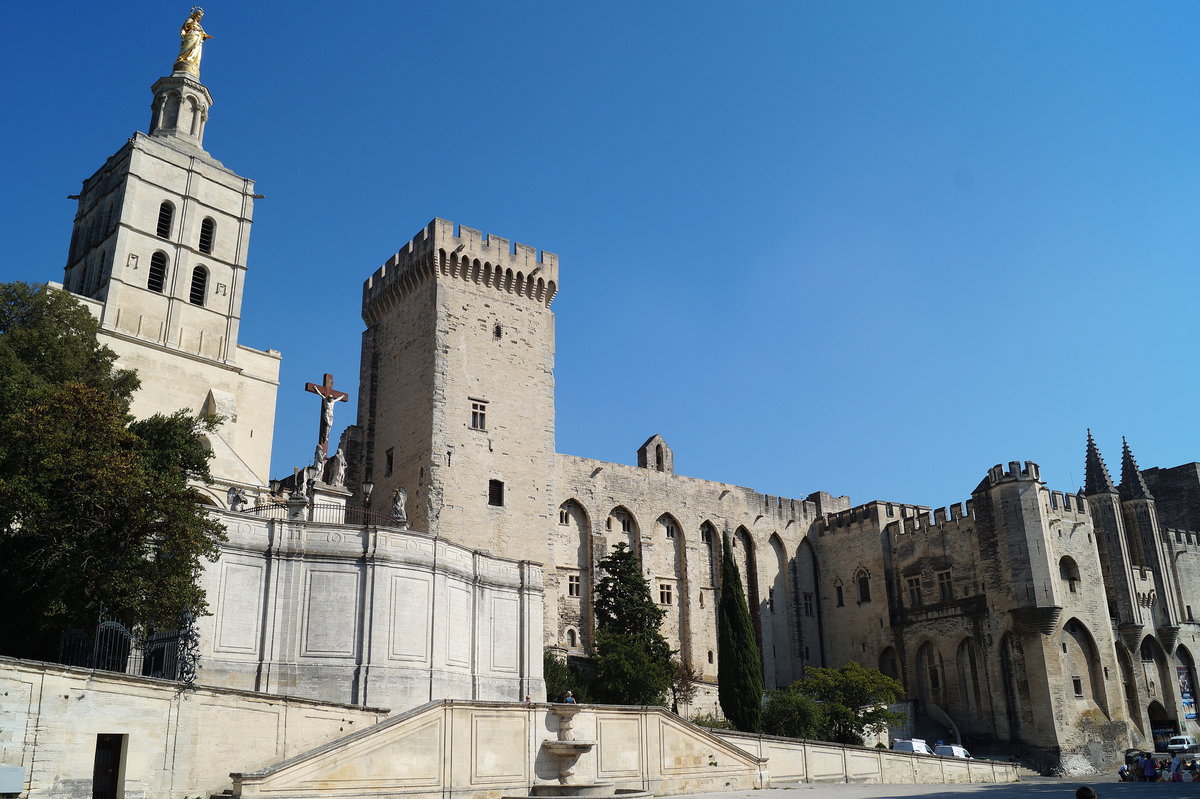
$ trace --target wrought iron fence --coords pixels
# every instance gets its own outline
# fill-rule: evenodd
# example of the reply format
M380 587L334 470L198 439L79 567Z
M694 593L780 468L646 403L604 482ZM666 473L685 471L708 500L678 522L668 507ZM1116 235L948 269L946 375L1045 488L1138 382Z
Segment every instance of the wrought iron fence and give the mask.
M372 525L393 527L397 525L390 515L370 511L366 508L328 503L317 503L306 506L304 513L304 520L320 523L360 526ZM270 503L251 508L244 508L241 512L262 518L275 519L289 519L287 504L280 503Z
M102 610L98 616L95 629L91 631L80 629L65 630L61 635L58 662L67 665L113 672L185 681L190 684L195 678L198 659L198 642L193 616L185 617L178 630L141 634L106 616Z

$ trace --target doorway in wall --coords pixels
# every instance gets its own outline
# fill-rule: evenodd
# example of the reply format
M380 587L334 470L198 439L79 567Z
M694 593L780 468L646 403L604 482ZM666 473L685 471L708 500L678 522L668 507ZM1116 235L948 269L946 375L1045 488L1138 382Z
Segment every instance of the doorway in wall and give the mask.
M123 795L122 776L125 735L117 734L97 734L92 786L92 799L121 799Z

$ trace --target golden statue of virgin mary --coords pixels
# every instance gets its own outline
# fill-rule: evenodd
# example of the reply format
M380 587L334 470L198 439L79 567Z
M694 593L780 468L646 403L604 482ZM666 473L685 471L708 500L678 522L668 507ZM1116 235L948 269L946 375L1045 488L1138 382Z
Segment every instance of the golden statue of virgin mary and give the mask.
M204 31L201 23L204 13L203 8L195 7L181 28L180 34L181 38L180 51L175 65L176 69L181 69L198 77L203 45L204 41L212 37Z

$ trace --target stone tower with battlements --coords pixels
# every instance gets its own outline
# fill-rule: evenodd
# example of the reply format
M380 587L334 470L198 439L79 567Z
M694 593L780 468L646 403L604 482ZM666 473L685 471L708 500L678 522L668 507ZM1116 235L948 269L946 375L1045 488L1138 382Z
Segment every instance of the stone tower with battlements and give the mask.
M407 491L410 526L498 555L547 562L548 533L557 505L554 493L554 322L550 307L558 287L557 256L436 218L364 283L362 313L367 328L363 335L358 420L361 443L351 479L374 484L372 508L381 511L398 486Z
M203 142L212 96L199 79L198 67L188 70L177 64L172 73L154 82L149 133L136 132L81 188L62 284L99 318L102 342L118 353L122 367L137 369L143 388L135 394L131 412L140 417L182 409L220 414L224 422L206 441L215 455L210 468L218 484L207 492L215 504L223 504L227 486L254 488L267 485L280 357L279 352L254 350L238 343L255 193L253 182L234 173L204 150Z

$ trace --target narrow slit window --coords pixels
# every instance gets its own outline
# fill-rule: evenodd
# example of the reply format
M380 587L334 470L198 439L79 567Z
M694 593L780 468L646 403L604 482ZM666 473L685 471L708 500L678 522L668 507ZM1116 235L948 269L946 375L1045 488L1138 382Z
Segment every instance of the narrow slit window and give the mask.
M208 273L207 269L202 266L198 266L193 270L189 296L189 301L193 304L199 306L204 306L207 291Z
M156 229L156 235L161 238L168 239L170 238L173 220L174 206L169 202L164 201L160 206Z
M215 231L215 221L210 217L206 217L201 224L198 244L200 252L206 254L211 254L213 250Z
M158 293L162 293L165 286L167 266L167 255L159 250L152 255L148 272L147 288L151 291Z

